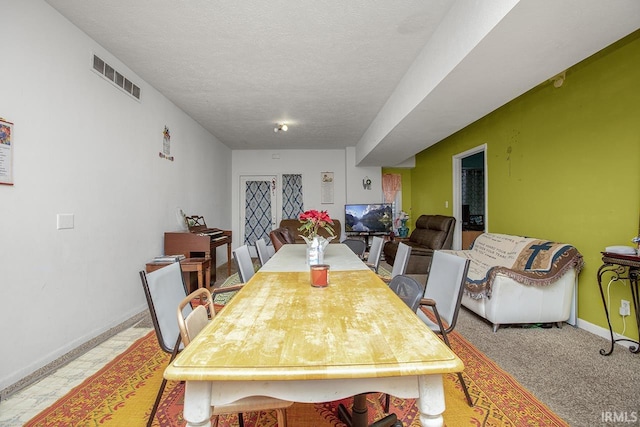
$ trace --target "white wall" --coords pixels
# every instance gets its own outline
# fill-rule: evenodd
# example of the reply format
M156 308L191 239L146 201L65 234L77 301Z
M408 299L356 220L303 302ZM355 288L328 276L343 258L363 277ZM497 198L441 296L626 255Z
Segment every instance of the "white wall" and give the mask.
M319 150L239 150L233 151L232 206L232 229L235 237L240 235L240 177L244 175L276 175L278 182L277 194L281 196L281 174L302 174L305 209L327 210L332 218L340 220L344 227L344 204L349 203L363 203L378 202L382 201L381 182L381 168L360 168L355 166L355 152L353 147L345 149ZM334 204L321 204L321 172L334 172ZM365 175L372 179L372 190L366 191L362 189L362 180ZM278 224L281 218L282 199L278 196ZM234 239L234 246L239 246L242 242Z
M347 172L346 176L347 180L347 203L356 204L362 203L363 204L384 202L384 195L382 191L382 176L380 167L356 167L356 151L355 147L348 147L345 152L346 156ZM363 180L368 178L371 182L371 189L364 189L363 184Z
M0 27L4 61L0 71L0 116L14 123L14 186L0 186L0 342L4 343L0 356L0 390L81 344L147 308L138 274L152 256L162 253L164 231L179 229L174 213L179 206L189 214L203 214L210 225L230 229L231 151L184 113L41 0L15 1L3 9L3 23ZM90 58L94 52L141 87L142 99L139 103L90 70ZM170 129L174 163L157 156L162 149L162 132L165 125ZM74 213L75 229L56 231L56 214ZM226 261L225 250L219 251L219 263Z

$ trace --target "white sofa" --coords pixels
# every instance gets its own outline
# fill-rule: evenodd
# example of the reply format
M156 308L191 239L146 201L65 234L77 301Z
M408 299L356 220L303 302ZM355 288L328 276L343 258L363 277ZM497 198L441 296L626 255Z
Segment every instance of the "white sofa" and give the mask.
M484 233L476 239L471 249L459 251L447 251L471 260L462 300L462 305L491 322L495 331L503 324L544 323L556 323L560 326L564 322L575 316L575 295L578 275L583 263L581 254L572 246L538 239L491 233Z

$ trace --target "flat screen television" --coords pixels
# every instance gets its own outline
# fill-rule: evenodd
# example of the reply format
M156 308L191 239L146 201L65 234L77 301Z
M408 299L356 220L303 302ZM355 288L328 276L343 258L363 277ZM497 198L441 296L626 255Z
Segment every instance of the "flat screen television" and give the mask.
M345 233L388 233L392 231L393 221L392 204L388 203L374 203L372 204L349 204L345 205Z

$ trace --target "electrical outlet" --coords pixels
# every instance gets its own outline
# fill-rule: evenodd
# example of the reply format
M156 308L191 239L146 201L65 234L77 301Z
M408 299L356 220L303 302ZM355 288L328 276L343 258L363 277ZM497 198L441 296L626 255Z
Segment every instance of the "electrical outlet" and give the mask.
M626 316L630 315L630 302L626 300L621 300L621 304L620 307L619 312L621 316Z

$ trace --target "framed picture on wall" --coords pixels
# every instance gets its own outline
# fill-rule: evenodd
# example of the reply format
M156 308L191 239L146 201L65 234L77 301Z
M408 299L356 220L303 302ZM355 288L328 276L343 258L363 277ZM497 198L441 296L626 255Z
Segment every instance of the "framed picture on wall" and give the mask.
M0 184L7 185L13 185L13 128L13 123L12 123L0 118Z
M321 204L334 204L334 172L321 172Z

